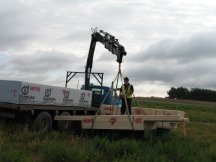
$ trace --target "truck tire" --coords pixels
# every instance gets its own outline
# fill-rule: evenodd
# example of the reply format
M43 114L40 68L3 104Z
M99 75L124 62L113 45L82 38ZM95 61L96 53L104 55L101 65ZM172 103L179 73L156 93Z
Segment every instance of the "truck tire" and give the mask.
M71 127L71 122L69 121L58 121L57 124L57 128L62 131L69 131ZM65 111L60 114L61 115L67 116L72 114L69 113L69 112Z
M50 113L49 113L45 111L44 111L42 112L41 112L38 114L33 122L33 130L40 131L50 131L52 127L53 121L51 116Z

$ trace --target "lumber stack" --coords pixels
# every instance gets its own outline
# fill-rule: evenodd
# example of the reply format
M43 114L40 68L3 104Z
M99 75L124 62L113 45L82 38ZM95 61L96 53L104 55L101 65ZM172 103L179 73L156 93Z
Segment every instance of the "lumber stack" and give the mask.
M100 115L96 116L88 115L84 115L80 116L55 116L55 120L72 121L80 121L83 129L98 129L125 130L148 130L157 129L157 123L160 122L170 122L172 123L181 122L185 120L185 118L180 115L129 115L131 116L125 115ZM169 127L166 129L171 129L174 127Z
M168 116L173 115L180 115L183 119L185 115L185 112L176 110L157 109L148 108L136 107L132 107L132 115L157 115L155 116L163 115L167 118ZM112 105L108 105L103 104L100 108L100 115L120 115L120 107ZM170 121L168 122L163 121L159 121L155 123L154 127L157 128L172 129L177 127L177 122L172 122Z

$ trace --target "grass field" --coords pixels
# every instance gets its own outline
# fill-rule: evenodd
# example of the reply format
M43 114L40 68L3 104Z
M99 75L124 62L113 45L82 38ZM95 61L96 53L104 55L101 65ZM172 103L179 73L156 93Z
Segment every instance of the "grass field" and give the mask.
M188 126L188 133L187 137L182 137L178 129L171 131L169 137L165 138L157 137L149 138L145 139L141 138L134 138L130 136L122 138L115 136L115 134L103 135L95 135L88 136L88 134L84 133L80 135L75 135L72 133L54 131L50 132L31 132L24 126L0 123L0 161L5 162L25 162L29 161L34 162L59 162L63 161L80 162L108 161L125 162L137 161L150 162L216 162L216 107L204 105L195 104L173 103L157 101L140 101L133 104L136 106L140 106L152 108L179 109L186 112L186 116L190 118L190 122Z

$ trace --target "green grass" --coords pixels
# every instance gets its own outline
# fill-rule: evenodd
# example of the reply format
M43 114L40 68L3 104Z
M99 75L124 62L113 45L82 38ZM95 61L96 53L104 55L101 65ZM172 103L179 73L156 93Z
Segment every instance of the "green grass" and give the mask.
M179 129L172 130L168 138L162 138L156 137L145 139L138 139L130 137L116 138L114 134L112 138L110 134L106 136L104 134L99 136L95 135L88 136L88 134L84 133L80 135L75 135L71 133L64 133L56 131L46 132L30 132L25 126L19 125L0 123L0 161L5 162L58 162L62 161L75 162L99 162L104 161L129 162L133 161L148 162L216 162L216 108L205 106L181 104L170 103L150 102L143 102L141 106L156 108L176 109L186 111L187 115L190 119L190 122L188 126L188 133L187 137L182 137Z

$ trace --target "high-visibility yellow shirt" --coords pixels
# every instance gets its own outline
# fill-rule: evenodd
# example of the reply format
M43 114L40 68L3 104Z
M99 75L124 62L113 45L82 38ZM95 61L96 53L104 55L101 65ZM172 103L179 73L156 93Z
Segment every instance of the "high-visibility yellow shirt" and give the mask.
M126 97L127 98L132 98L133 93L134 89L133 91L133 86L130 84L127 85L127 87L124 83L121 87L121 92L120 90L121 94L120 92L121 95Z

